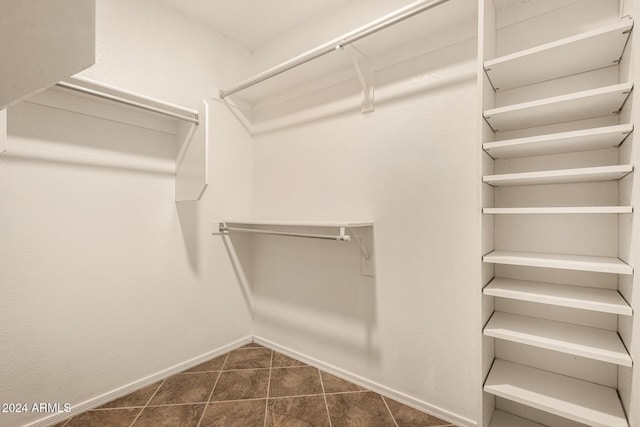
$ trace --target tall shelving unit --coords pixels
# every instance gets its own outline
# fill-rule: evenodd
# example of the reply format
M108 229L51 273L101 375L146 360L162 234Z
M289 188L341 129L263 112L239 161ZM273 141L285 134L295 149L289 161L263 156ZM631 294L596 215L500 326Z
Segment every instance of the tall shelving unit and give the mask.
M482 161L482 338L482 425L486 427L587 426L629 427L628 414L639 410L631 386L635 364L630 351L634 313L633 300L634 266L632 255L638 243L633 237L634 153L633 60L631 1L619 0L541 1L479 0L479 66Z

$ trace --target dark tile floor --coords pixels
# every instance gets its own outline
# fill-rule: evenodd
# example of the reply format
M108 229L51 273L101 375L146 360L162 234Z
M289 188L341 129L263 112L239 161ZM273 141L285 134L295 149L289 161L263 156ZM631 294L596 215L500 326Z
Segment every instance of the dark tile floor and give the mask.
M53 427L61 427L246 427L415 427L454 426L447 422L360 387L286 356L255 344L249 344L240 348L106 404L96 409L80 414Z

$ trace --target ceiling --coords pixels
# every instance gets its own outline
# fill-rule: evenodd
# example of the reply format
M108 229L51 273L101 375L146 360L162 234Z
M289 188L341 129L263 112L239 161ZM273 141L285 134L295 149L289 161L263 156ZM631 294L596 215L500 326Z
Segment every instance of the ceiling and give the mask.
M209 26L252 51L337 4L342 3L349 0L203 0L162 0L167 4L182 11L192 18Z

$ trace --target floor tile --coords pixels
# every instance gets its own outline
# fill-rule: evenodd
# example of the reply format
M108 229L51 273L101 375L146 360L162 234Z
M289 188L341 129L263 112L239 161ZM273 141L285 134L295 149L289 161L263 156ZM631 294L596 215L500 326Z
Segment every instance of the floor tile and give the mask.
M199 421L205 408L206 404L198 404L194 405L178 405L150 407L145 408L133 425L133 427L197 427Z
M269 396L272 397L298 396L303 395L322 394L322 386L320 380L318 368L313 367L298 367L294 368L279 368L271 370L271 377L269 389Z
M272 367L277 368L283 367L304 366L308 366L303 362L299 361L283 354L275 352L273 352L273 358Z
M356 426L379 427L394 427L396 425L380 395L372 392L360 392L358 393L330 394L326 396L332 427L351 427Z
M200 427L263 427L266 407L266 399L251 400L228 402L220 402L210 403L207 407L201 422Z
M136 417L142 410L142 408L130 409L115 409L90 411L80 414L72 418L64 427L85 427L89 426L94 427L129 427Z
M269 378L269 369L256 370L222 371L212 395L211 401L218 401L265 398L267 397L267 390Z
M271 350L264 348L248 348L246 349L238 349L230 352L223 368L225 370L242 369L246 369L269 368L271 365Z
M117 399L99 407L97 409L137 407L143 407L147 404L162 382L162 381L155 383Z
M357 385L330 374L321 371L321 374L325 393L337 393L346 392L361 391L365 389Z
M171 377L167 378L149 404L151 406L170 404L195 403L207 402L218 375L215 371L205 373L189 373L177 374Z
M204 372L219 371L221 370L227 356L226 354L213 359L198 365L183 372L191 373L194 372Z
M265 427L296 427L300 426L321 427L329 427L330 425L325 403L323 396L306 396L302 397L283 398L269 399Z
M388 398L383 398L386 402L399 427L423 427L446 426L452 425L448 422L426 413L415 409Z

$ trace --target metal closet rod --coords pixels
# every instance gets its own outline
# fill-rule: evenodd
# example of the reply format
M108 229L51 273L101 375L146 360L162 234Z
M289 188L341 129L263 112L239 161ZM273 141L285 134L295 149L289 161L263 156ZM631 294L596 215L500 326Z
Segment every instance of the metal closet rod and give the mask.
M139 102L91 89L65 82L59 82L55 85L57 86L94 96L100 98L120 103L167 116L177 119L197 124L199 124L199 118L197 114L193 117L180 114Z
M450 0L419 0L354 30L313 49L269 69L239 83L230 89L224 90L220 90L220 97L224 98L306 63L310 61L340 49L377 32L437 6Z
M307 238L340 241L350 241L351 237L345 234L345 230L344 227L340 227L340 235L330 235L306 233L278 232L280 231L255 229L249 228L229 227L221 223L218 230L222 233L235 232L258 234L276 235L283 236Z

